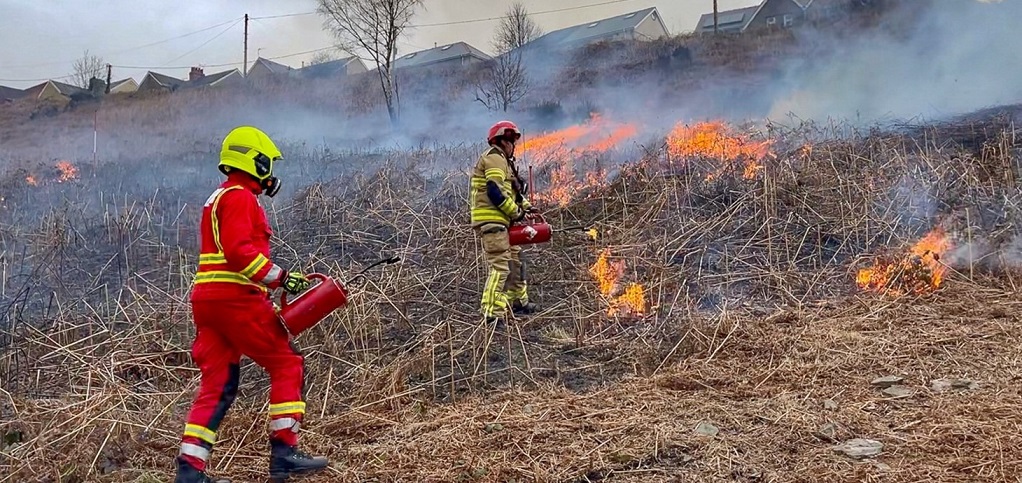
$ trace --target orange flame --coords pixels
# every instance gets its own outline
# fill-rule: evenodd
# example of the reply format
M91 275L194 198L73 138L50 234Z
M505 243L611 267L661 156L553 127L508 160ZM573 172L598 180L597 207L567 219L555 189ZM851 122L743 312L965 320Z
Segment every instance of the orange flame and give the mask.
M56 166L60 172L60 176L58 182L63 182L72 180L78 178L78 171L76 167L71 163L67 161L61 161L56 164Z
M692 126L678 123L667 137L668 153L675 158L685 158L698 157L715 159L726 162L740 161L744 163L743 174L744 179L752 179L763 168L762 161L770 152L771 141L753 142L734 132L720 121L698 123ZM717 177L724 172L724 167L719 167L707 175L707 181Z
M625 266L624 261L609 262L610 249L604 249L589 271L597 283L600 293L610 300L607 312L609 316L614 316L619 314L640 316L645 313L645 298L643 285L636 283L630 283L620 295L620 279L624 276Z
M910 254L897 260L878 260L870 268L858 270L856 282L860 289L894 295L901 295L905 293L922 294L939 288L948 268L940 262L940 257L953 246L942 228L937 227L926 235L910 249Z
M38 182L34 176L30 175L25 178L26 183L31 186L38 186Z
M549 188L538 192L534 196L536 201L556 204L562 206L566 206L578 191L603 184L604 174L602 170L591 172L580 178L577 174L572 158L585 154L598 153L609 151L638 133L637 126L630 124L620 124L605 120L601 115L595 113L584 123L524 140L520 147L523 156L528 156L529 161L538 167L552 165Z

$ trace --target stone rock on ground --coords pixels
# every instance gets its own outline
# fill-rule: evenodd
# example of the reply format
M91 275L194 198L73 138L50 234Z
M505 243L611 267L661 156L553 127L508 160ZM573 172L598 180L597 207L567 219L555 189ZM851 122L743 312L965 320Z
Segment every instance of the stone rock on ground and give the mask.
M905 386L899 385L894 385L883 389L882 392L885 396L892 397L907 397L912 395L913 391L909 388Z
M892 376L886 376L874 379L871 383L871 385L881 388L887 388L891 386L899 384L904 381L903 377L890 375Z
M965 379L944 378L940 379L931 380L931 389L935 392L945 392L953 390L976 390L979 388L979 384L975 381Z
M883 443L875 440L859 438L855 438L847 441L839 445L833 446L831 449L837 453L843 454L849 457L859 459L872 457L881 454L883 447Z

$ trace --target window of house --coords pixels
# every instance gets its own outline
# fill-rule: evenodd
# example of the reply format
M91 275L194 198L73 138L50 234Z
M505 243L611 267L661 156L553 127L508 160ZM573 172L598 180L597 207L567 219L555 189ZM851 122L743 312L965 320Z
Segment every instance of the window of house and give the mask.
M632 13L627 15L623 18L631 18L635 16L636 14L637 13Z
M599 22L595 22L589 25L587 26L590 28L596 27L597 26Z
M451 48L453 44L452 45L448 45L441 48L442 51L445 51Z
M784 27L790 27L793 23L794 18L793 15L789 14L785 14L783 17L783 22Z
M769 25L775 25L776 23L776 17L772 16L766 19L766 24Z

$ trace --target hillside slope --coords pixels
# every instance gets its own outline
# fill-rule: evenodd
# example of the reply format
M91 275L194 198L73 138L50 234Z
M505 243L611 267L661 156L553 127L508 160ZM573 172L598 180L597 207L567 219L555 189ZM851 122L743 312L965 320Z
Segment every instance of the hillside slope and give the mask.
M381 256L400 255L402 264L373 269L352 291L351 304L296 340L307 359L305 447L335 461L330 471L305 481L629 481L1019 481L1022 414L1022 312L1017 301L1022 262L1020 106L1005 106L932 122L869 124L800 119L788 126L746 114L771 109L789 72L844 72L794 69L791 58L835 45L806 42L801 31L735 39L680 39L637 46L596 46L550 74L557 78L519 113L527 132L519 156L534 180L534 198L558 231L551 242L527 249L532 295L544 310L531 318L514 320L508 333L488 331L476 313L483 275L465 207L468 185L464 170L482 150L477 133L494 115L471 110L469 83L439 76L405 92L410 106L404 130L392 131L364 98L371 84L277 86L109 101L31 119L31 108L8 105L0 132L0 269L0 435L0 481L152 482L169 480L183 419L199 377L189 358L193 329L187 301L195 266L198 208L220 179L213 166L222 132L242 119L270 126L287 156L278 168L286 189L264 204L274 226L274 256L285 265L347 278ZM266 374L246 359L238 400L223 425L212 468L236 481L260 481L265 468ZM834 448L859 438L882 444L878 453L859 459ZM656 51L673 59L679 45L688 47L692 62L655 71ZM91 124L97 111L103 131L97 163L91 163ZM894 34L910 38L900 51L930 37L880 22ZM916 88L930 96L944 86L920 80ZM957 109L991 98L962 96ZM816 107L857 98L857 90ZM955 40L970 45L965 30Z

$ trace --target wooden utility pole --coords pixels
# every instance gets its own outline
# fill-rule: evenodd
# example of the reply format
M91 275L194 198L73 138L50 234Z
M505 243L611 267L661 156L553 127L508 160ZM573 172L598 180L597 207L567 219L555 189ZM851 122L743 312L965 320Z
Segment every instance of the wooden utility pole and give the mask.
M111 83L112 65L108 63L106 67L107 67L105 93L108 94L110 93L111 85Z
M247 76L247 53L248 37L248 33L249 15L246 13L244 16L244 45L243 68L243 77Z
M713 0L713 13L714 29L714 33L717 34L718 32L718 4L717 0Z

